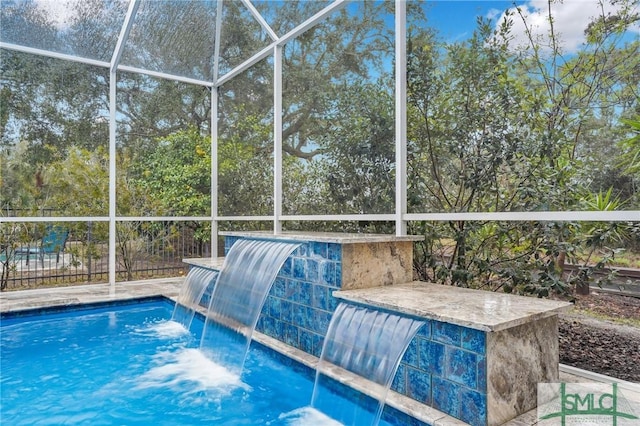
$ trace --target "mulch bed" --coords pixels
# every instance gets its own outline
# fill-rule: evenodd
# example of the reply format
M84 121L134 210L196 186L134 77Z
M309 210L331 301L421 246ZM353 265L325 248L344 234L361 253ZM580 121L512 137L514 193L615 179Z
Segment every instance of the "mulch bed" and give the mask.
M618 319L640 319L640 299L616 295L600 293L593 291L590 295L577 297L575 301L576 309L572 313L562 316L559 324L560 338L560 362L569 365L579 368L633 382L640 382L640 328L636 325L625 325L610 321L599 319L580 311L587 310L598 315L604 315Z

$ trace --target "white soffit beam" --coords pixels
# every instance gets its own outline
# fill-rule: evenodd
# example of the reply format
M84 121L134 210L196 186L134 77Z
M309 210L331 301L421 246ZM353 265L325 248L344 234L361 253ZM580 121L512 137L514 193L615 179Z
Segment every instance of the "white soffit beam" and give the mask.
M152 71L145 69L129 66L123 65L119 65L117 68L118 71L135 73L168 80L181 82L207 87L212 87L213 83L208 81L200 80L187 77L181 76L160 72Z
M132 27L134 19L140 4L140 0L132 0L129 5L115 48L112 57L110 67L111 65L111 71L115 72L121 58L124 49L124 45L128 37Z
M68 61L105 68L109 68L110 64L109 62L90 59L82 57L66 54L40 49L23 46L10 43L0 42L0 48L41 56Z
M249 0L242 0L242 2L261 26L268 34L270 38L274 41L278 41L278 36L273 30L260 13Z

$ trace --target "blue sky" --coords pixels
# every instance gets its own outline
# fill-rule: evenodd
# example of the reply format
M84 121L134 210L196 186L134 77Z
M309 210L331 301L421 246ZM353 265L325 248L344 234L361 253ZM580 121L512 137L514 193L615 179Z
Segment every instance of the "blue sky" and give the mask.
M426 4L427 10L428 18L432 25L436 26L440 29L442 37L447 41L455 41L468 38L472 33L476 26L476 16L482 16L487 17L493 15L495 10L505 10L511 6L513 2L507 1L472 1L466 0L450 1L431 1Z
M505 10L514 7L514 2L510 0L487 1L477 0L436 0L425 2L430 23L440 29L442 38L448 42L462 40L469 37L475 28L477 16L492 18L494 22L498 22L503 16ZM584 30L591 19L602 13L598 0L564 0L560 2L555 2L552 7L555 28L560 34L566 52L575 52L584 40ZM536 35L546 34L548 27L547 0L519 0L515 3L522 8L529 24ZM520 19L514 19L513 35L515 44L525 43L524 27ZM640 36L640 25L636 25L627 36L636 38ZM617 6L605 5L604 13L615 13ZM636 2L636 7L640 13L640 7Z

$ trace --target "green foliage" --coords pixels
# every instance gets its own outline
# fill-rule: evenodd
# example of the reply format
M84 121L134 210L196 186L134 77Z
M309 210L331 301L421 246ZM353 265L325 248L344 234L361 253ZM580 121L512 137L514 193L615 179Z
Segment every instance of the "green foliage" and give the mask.
M618 13L596 16L585 30L586 44L575 54L561 51L561 28L553 28L545 41L529 36L529 46L512 46L515 19L532 27L525 12L511 12L499 27L481 18L471 39L449 43L438 38L420 2L408 2L408 208L410 212L479 212L637 209L639 176L638 101L640 42L624 35L639 19L632 0L616 0ZM393 213L395 205L394 100L390 65L393 60L392 2L355 2L283 45L283 194L285 214ZM108 70L10 51L3 52L0 98L0 207L56 210L59 215L108 215ZM198 216L211 214L211 100L211 89L132 73L118 72L117 214L124 216ZM426 235L426 241L416 246L415 270L420 278L449 284L547 296L592 279L593 266L585 260L579 276L568 276L561 271L565 263L614 245L638 245L638 224L572 222L569 216L563 223L461 221L411 223L411 233ZM267 58L218 87L218 213L224 215L271 215L273 211L273 62ZM151 2L140 9L138 18L146 30L132 33L125 50L123 63L212 81L216 6L211 2ZM70 27L61 32L33 1L2 7L3 34L31 25L35 32L23 35L30 44L46 43L109 61L124 2L78 1ZM223 74L271 42L240 2L224 2L220 65ZM117 225L119 259L128 277L148 246L167 245L178 228L173 224L126 220ZM257 2L277 33L282 35L323 6L320 2ZM287 223L290 228L326 230L391 232L393 224L360 222L330 223ZM107 238L106 224L78 224L74 233L82 242L89 231L99 240ZM189 223L203 243L210 238L209 224ZM229 226L265 228L271 223L257 222Z
M614 124L618 115L637 107L637 42L622 44L621 35L638 17L623 9L615 21L596 18L589 28L588 45L574 56L566 56L561 52L559 35L551 32L548 47L531 38L529 48L515 53L509 43L513 19L522 19L529 26L526 15L512 16L494 30L488 21L480 20L474 36L468 41L446 45L429 33L410 32L408 73L409 211L461 212L472 211L569 210L581 208L599 210L618 209L624 201L614 198L611 191L583 201L580 195L599 185L591 174L597 164L608 165L596 178L615 168L616 151L606 150L615 144L605 143L597 136L616 139ZM447 223L414 223L414 232L424 233L427 240L416 249L416 271L421 278L455 285L481 287L545 296L554 291L565 291L580 280L562 275L565 259L583 248L594 250L609 240L624 244L625 223L595 224L494 223L451 221ZM590 279L595 266L584 264L581 280Z
M138 159L137 170L137 178L133 184L138 186L161 204L160 212L166 215L195 216L208 215L210 210L211 174L210 138L200 136L196 129L192 129L185 131L180 131L164 138L159 138L154 149Z
M618 146L622 149L623 153L620 157L620 166L623 167L626 174L633 175L637 178L640 174L640 118L634 120L630 120L621 119L622 123L626 124L634 134L634 135L623 141L619 142Z

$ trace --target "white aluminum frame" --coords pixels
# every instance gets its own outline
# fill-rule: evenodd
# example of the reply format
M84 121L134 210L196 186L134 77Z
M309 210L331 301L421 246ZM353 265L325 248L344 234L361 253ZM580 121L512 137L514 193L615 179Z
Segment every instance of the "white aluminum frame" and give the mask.
M395 212L386 214L308 215L282 215L282 107L282 57L284 45L348 4L348 0L336 0L289 32L279 37L249 0L241 1L273 41L223 76L219 75L220 40L224 0L218 0L216 16L216 31L214 51L213 81L206 81L128 66L120 64L121 56L141 0L131 0L119 37L110 62L102 61L13 44L0 41L0 48L110 69L109 88L109 216L54 217L0 217L0 223L82 222L89 221L109 223L109 275L110 293L115 292L116 269L116 223L132 221L206 221L211 223L211 252L214 257L218 256L217 240L219 221L272 221L275 235L282 231L282 222L289 221L381 221L395 222L397 235L406 235L408 221L550 221L554 222L573 221L640 221L640 210L616 211L539 211L515 212L424 213L407 213L407 163L406 30L406 0L395 0L395 118L395 151L396 155L395 198ZM116 116L117 112L116 95L118 72L132 72L211 88L211 216L165 216L123 217L116 214ZM273 215L244 216L240 215L218 216L218 138L219 88L228 81L270 55L274 58L274 92L273 97L274 137L274 208Z

